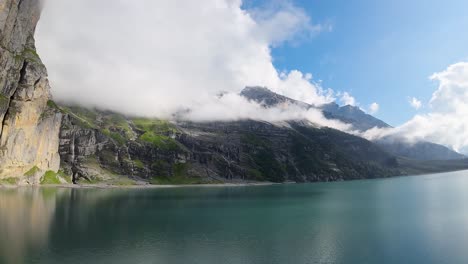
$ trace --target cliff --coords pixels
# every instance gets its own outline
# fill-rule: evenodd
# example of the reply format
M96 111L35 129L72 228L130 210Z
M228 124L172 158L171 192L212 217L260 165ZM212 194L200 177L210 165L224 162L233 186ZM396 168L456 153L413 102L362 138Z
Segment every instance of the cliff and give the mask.
M262 181L280 182L291 181L300 182L345 180L382 177L404 174L394 156L388 154L367 140L328 128L318 128L306 122L291 122L276 124L252 120L247 120L232 122L214 122L198 123L183 121L169 121L128 117L113 112L87 109L76 107L61 107L64 115L60 136L60 152L63 170L66 174L75 176L75 180L87 182L104 182L114 184L145 182L157 184L176 184Z
M183 184L260 181L281 182L292 181L297 182L330 181L386 177L404 174L468 168L468 160L437 163L423 161L416 163L409 159L400 159L397 154L389 153L373 142L329 128L320 128L306 121L271 123L254 120L243 120L232 122L210 122L198 123L179 120L168 121L164 120L130 117L113 112L57 105L51 99L47 71L35 49L34 31L40 16L40 0L0 0L0 183L17 184L59 183L84 181L89 183L128 184L146 183L157 184ZM251 87L245 89L241 94L267 108L280 104L293 104L306 108L315 107L274 93L265 88ZM328 111L334 107L337 112L331 117L356 126L373 124L379 121L357 109L345 108L342 112L338 106L328 105Z
M40 17L40 0L0 0L0 179L13 178L18 178L18 183L38 183L45 171L51 170L55 171L59 170L60 159L58 152L59 141L58 137L62 114L51 107L50 96L50 89L46 69L36 51L34 36L36 25Z

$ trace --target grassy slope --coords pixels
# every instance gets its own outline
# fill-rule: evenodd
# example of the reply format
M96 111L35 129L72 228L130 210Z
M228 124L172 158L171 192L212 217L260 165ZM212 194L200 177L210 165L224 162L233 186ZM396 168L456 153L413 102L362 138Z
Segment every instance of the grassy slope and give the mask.
M393 156L381 151L379 147L363 139L357 138L350 143L349 135L329 129L321 129L317 130L295 127L302 136L292 138L293 145L291 151L296 157L296 164L303 173L315 172L325 174L329 174L331 160L344 169L349 179L362 177L366 173L365 178L372 178L372 174L377 168L383 175L396 176L397 172L392 169L387 171L385 163L395 161L403 174L418 174L468 169L468 160L446 161L417 161L399 158L397 163ZM130 140L135 140L144 143L151 144L156 148L166 151L174 151L184 147L172 137L180 132L176 125L164 120L144 118L128 118L115 113L98 111L76 107L60 107L63 111L72 115L80 120L83 127L97 129L121 145L125 145ZM253 147L253 151L249 161L248 173L251 179L266 181L282 182L284 174L291 169L276 160L273 154L272 142L267 139L259 138L253 134L242 135L241 141ZM155 175L149 182L156 184L186 184L199 183L200 179L194 179L182 174L188 170L176 168L177 164L167 166L172 167L173 175ZM153 161L153 164L145 164L139 160L134 160L135 167L142 169L146 166L154 167L158 161ZM330 162L320 162L324 159L319 156L326 152ZM304 145L310 145L309 150L304 152ZM317 151L310 151L314 146L318 147ZM360 150L356 151L356 146L361 146ZM349 143L336 145L341 142ZM136 128L137 134L132 127ZM360 163L355 161L365 161Z

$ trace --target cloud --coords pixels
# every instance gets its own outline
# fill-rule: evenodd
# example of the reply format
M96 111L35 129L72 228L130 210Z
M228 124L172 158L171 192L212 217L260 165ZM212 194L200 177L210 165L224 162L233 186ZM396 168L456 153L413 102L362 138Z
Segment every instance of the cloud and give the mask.
M340 102L344 105L349 105L354 106L358 103L356 103L356 99L347 92L342 92L344 93L339 93L338 96L340 96Z
M280 107L266 108L257 103L250 101L243 97L233 93L229 93L219 97L219 96L211 98L211 100L204 101L203 104L196 105L193 110L183 113L184 117L192 120L201 122L208 121L232 121L240 119L251 119L262 120L270 122L274 122L290 120L302 121L306 120L310 121L312 125L329 127L352 133L357 133L353 130L351 125L345 124L339 121L326 119L323 115L322 111L314 108L306 109L294 104L281 105Z
M290 1L277 1L269 1L268 4L252 9L248 11L254 20L258 23L260 31L256 32L260 36L264 36L265 40L275 46L282 44L286 40L289 42L293 42L305 38L314 36L321 32L325 31L329 32L333 30L333 25L329 23L319 24L312 24L311 19L303 9L295 5Z
M158 1L144 0L99 0L48 0L43 12L36 37L39 52L48 68L54 99L63 102L74 103L122 112L126 114L170 118L175 114L185 113L187 117L198 120L225 119L231 120L252 117L271 119L274 114L278 114L278 120L292 115L291 111L276 113L264 113L251 103L247 103L235 95L246 86L265 86L281 94L316 105L324 104L334 100L333 91L322 88L319 81L314 81L311 74L305 74L297 70L278 72L272 64L271 47L329 30L331 25L312 24L310 17L300 8L287 1L279 1L274 5L263 9L244 10L240 0L206 0L202 1L182 0L162 0ZM303 112L295 115L307 116L311 121L325 125L330 123L315 113ZM217 97L220 92L229 96Z
M370 114L374 114L378 112L380 107L378 103L374 102L375 103L370 104L369 108L369 112Z
M430 101L431 112L423 115L417 115L401 126L391 129L372 129L365 132L363 136L369 139L374 139L389 136L393 136L400 137L412 142L417 141L424 140L444 145L461 152L467 153L468 147L468 108L468 62L461 62L449 66L446 70L433 74L430 79L439 83L438 89L434 92Z
M412 107L417 110L421 108L422 106L422 102L416 98L415 97L411 97L413 98L409 99L409 102L411 106Z

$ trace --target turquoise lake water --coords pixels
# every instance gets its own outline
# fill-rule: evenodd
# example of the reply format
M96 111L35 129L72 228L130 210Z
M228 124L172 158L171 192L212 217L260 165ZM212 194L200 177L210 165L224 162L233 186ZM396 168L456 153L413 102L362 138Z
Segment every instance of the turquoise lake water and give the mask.
M37 188L0 189L0 263L189 263L212 264L263 263L267 264L286 263L468 263L468 171L377 180L328 183L238 187L197 187L158 189L83 189Z

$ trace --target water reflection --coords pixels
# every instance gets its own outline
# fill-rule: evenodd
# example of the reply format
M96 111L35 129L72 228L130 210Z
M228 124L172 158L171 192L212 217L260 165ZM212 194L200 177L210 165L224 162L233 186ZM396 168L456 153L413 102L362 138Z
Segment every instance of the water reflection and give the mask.
M266 263L270 264L295 263L468 263L468 253L463 247L468 241L468 205L463 187L468 185L468 177L461 172L437 178L425 177L339 183L228 188L128 189L0 189L0 263L201 263Z
M1 190L0 203L0 263L20 263L24 262L24 256L28 255L27 251L34 250L39 250L47 246L49 231L55 209L55 200L58 190L54 189L37 189L15 189Z

